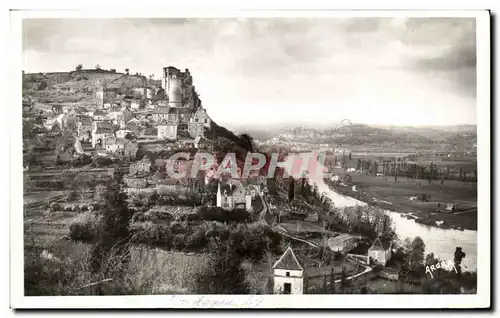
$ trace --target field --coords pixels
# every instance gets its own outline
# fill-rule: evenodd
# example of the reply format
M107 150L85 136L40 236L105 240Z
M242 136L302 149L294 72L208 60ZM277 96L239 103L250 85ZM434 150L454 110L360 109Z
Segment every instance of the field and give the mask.
M477 183L452 180L445 180L441 186L440 181L434 181L430 184L425 180L419 179L417 180L399 176L396 184L393 176L376 177L371 175L358 173L347 173L352 177L352 181L358 189L357 193L347 186L336 186L337 190L344 194L389 210L405 213L411 213L419 217L425 222L432 223L437 220L444 220L449 226L460 227L473 230L477 229ZM453 213L444 213L436 211L438 202L442 205L454 204L457 210ZM430 199L427 203L409 199L425 193ZM331 173L342 177L347 174L342 168L330 168ZM356 167L357 158L353 157L347 164L348 168Z
M404 283L396 281L391 281L386 279L380 278L376 278L367 282L366 287L373 291L379 294L399 294L403 293L416 294L421 294L422 290L421 286L412 285L407 283Z

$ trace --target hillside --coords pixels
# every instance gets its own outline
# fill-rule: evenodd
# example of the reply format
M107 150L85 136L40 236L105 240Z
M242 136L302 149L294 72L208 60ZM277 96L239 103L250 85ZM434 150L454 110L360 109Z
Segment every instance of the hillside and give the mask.
M44 104L57 103L75 103L90 104L94 103L95 93L100 85L112 83L118 85L124 85L130 87L139 87L148 83L148 81L145 76L137 75L128 75L107 70L86 70L66 72L42 73L31 73L23 74L23 97L29 96L36 102Z
M59 105L72 107L79 106L90 106L89 109L93 109L96 104L96 93L104 85L113 92L118 91L122 94L127 94L134 88L161 86L161 80L156 80L140 75L130 75L109 70L92 69L67 72L59 72L23 74L23 97L34 102L35 109L50 109L52 105ZM205 128L205 136L214 141L216 150L222 152L235 152L239 160L244 160L246 153L250 148L249 144L224 127L217 125L212 119L210 128ZM33 119L26 119L24 125L25 133L28 137L35 124L42 126L41 118L37 122ZM187 102L197 94L190 82L182 93ZM166 98L164 90L160 89L158 94L153 98L149 98L153 105ZM149 122L144 132L147 136L154 135L155 127ZM201 100L190 103L194 105L201 105Z

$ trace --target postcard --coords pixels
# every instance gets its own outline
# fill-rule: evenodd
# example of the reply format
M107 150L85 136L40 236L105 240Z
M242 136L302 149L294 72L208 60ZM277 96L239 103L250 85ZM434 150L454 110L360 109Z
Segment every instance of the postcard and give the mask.
M113 12L20 10L11 12L11 49L19 59L13 60L10 99L15 106L11 121L11 307L18 308L488 308L490 304L490 17L488 11L229 11L214 12L131 11L126 14Z

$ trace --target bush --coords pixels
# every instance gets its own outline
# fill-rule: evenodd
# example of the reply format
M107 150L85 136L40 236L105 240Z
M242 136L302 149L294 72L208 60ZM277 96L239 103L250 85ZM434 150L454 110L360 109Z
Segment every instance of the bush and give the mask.
M91 212L85 212L79 216L78 220L70 225L70 235L69 235L72 240L78 240L86 242L92 242L96 239L100 220L100 218Z
M95 239L96 235L96 232L92 225L83 223L74 223L70 225L70 238L74 240L78 240L86 242L91 242Z
M63 210L62 209L62 208L61 204L54 202L49 205L52 212L59 211Z
M244 210L240 209L235 209L230 211L217 207L208 207L202 206L197 212L201 220L215 221L224 222L228 222L232 221L237 222L242 222L249 221L251 217L250 213Z

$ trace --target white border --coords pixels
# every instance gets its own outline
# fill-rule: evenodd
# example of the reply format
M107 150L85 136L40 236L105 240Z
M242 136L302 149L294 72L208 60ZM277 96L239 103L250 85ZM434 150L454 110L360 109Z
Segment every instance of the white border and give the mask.
M287 11L220 11L210 10L211 4L197 6L206 10L171 10L167 11L151 10L133 11L121 9L115 4L108 5L103 4L100 11L93 10L77 11L11 11L11 32L8 39L9 57L8 107L4 108L7 114L10 137L10 224L11 306L15 308L198 308L446 308L484 308L490 306L490 173L490 151L489 147L490 127L490 28L489 12L485 11ZM21 107L14 107L21 104L21 19L28 17L105 18L128 17L371 17L477 17L477 60L478 162L478 171L480 178L478 185L478 293L473 295L385 295L311 295L231 296L227 295L145 296L107 296L23 297L23 236L22 197Z

